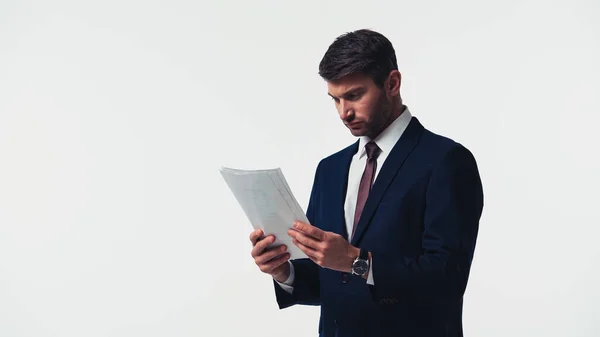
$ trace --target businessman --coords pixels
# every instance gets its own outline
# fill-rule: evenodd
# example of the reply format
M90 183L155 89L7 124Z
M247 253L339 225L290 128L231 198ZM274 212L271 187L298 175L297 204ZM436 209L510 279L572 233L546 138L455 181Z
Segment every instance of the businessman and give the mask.
M266 236L259 230L251 233L252 256L261 271L272 276L279 309L297 305L319 305L321 310L318 328L319 336L334 337L390 336L449 337L463 336L462 321L463 300L474 252L483 202L482 185L474 155L461 144L427 130L403 103L400 93L401 79L393 46L385 36L370 30L359 30L339 36L329 47L319 65L319 74L324 80L342 122L357 139L355 143L321 160L317 166L307 211L308 224L302 223L289 224L292 241L310 258L290 260L286 245L266 250L274 240L273 236Z

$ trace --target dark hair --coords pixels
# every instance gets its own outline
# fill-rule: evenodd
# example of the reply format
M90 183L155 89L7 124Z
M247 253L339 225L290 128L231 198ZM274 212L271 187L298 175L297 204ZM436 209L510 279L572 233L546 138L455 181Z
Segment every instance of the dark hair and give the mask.
M371 77L377 86L382 87L387 77L391 71L398 69L395 51L391 43L386 37L379 33L368 29L361 29L341 35L331 44L322 59L319 65L319 75L327 81L335 80L347 75L359 72Z

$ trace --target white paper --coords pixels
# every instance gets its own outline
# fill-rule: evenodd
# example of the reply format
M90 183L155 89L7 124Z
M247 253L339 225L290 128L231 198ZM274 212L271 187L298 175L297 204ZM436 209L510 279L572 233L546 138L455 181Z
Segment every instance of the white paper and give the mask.
M290 259L308 258L298 247L293 244L292 239L287 233L295 221L299 221L309 224L307 217L291 191L280 168L263 170L241 170L223 167L220 171L222 176L245 213L254 229L262 229L265 235L274 235L276 239L268 248L272 248L283 244L287 246L287 250L290 254Z

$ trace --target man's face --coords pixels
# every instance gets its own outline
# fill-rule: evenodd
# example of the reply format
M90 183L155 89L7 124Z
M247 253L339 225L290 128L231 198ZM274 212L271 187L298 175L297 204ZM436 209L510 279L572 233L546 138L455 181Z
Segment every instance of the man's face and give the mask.
M367 136L374 139L387 125L392 112L391 105L384 91L375 84L371 78L363 74L352 74L336 80L327 82L328 90L328 94L333 98L340 117L346 126L354 136Z

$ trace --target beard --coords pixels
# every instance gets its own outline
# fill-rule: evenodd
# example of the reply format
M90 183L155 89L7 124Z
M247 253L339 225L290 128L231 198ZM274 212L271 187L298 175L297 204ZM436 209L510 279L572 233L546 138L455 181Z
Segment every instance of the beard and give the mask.
M375 112L372 120L365 135L372 139L378 136L385 128L391 124L393 115L392 106L391 102L386 97L385 93L382 93L379 99L375 108Z

